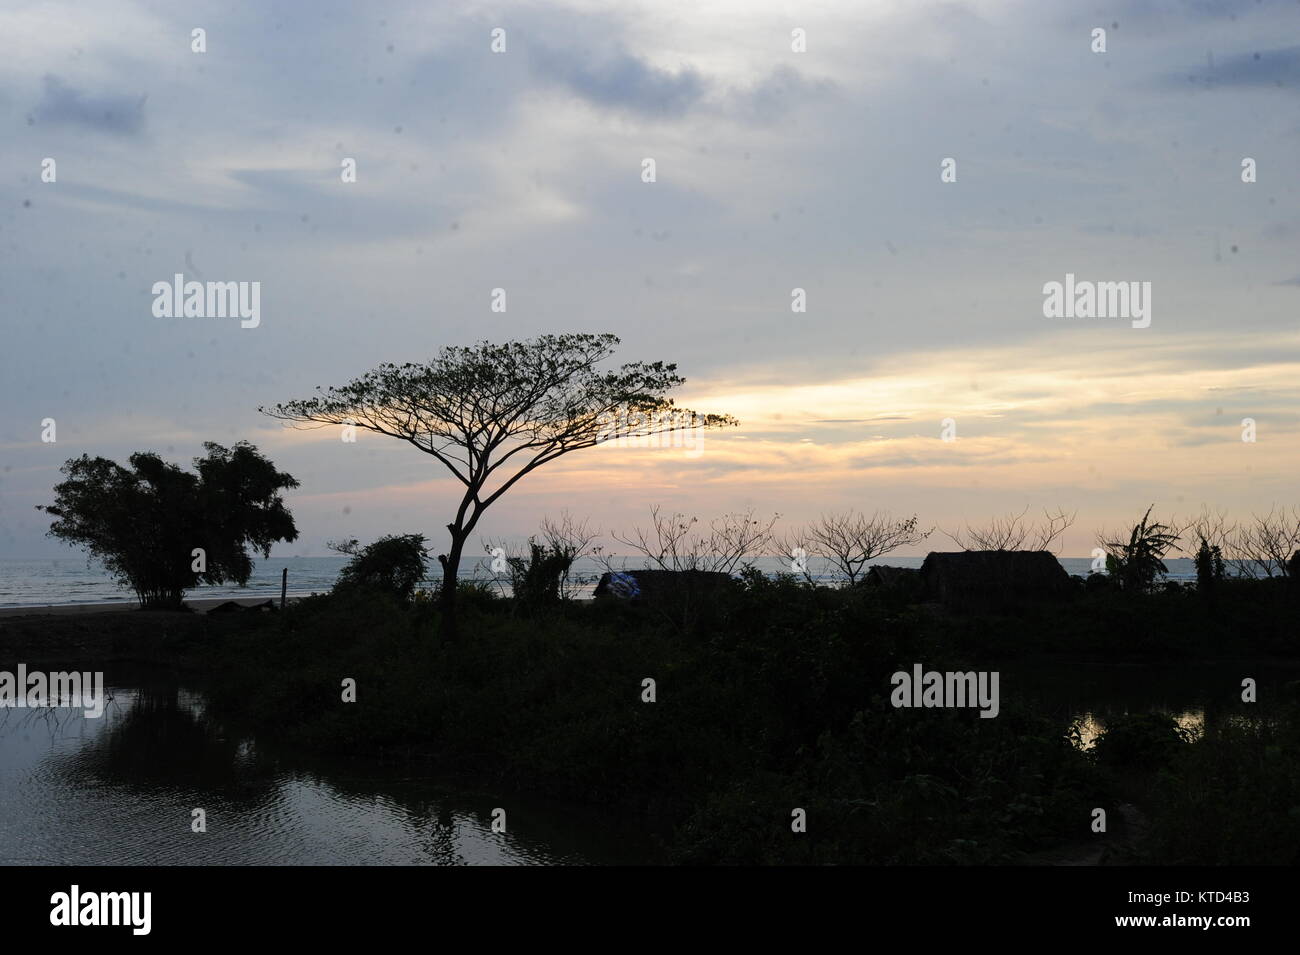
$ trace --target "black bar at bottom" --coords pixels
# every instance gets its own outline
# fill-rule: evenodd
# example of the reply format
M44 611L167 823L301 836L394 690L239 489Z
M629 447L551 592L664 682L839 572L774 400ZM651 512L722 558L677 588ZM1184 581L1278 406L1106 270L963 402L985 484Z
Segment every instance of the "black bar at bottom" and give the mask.
M35 935L89 942L276 940L336 944L345 938L430 930L482 932L496 942L513 931L532 941L610 932L609 938L680 938L694 926L743 936L845 930L864 938L881 930L900 930L920 942L948 938L1000 940L1134 935L1138 939L1180 939L1196 933L1229 943L1259 931L1278 933L1292 921L1294 870L1283 868L993 868L641 869L481 872L441 868L80 868L10 867L3 869L3 932L10 943ZM119 921L118 925L51 924L60 921ZM149 893L147 935L144 929L144 897L120 893ZM71 918L74 884L79 912Z

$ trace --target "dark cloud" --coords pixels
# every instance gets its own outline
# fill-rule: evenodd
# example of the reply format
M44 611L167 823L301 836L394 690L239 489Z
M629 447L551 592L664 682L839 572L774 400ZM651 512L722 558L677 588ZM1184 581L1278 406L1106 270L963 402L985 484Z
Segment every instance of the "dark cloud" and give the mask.
M1105 15L1099 15L1098 25L1109 27L1115 23L1121 28L1127 25L1132 29L1143 28L1165 28L1195 24L1202 21L1237 20L1249 15L1263 13L1266 17L1270 11L1257 0L1121 0L1107 5Z
M38 122L79 125L118 135L134 136L141 132L144 126L144 107L147 95L136 97L114 94L89 94L69 86L55 75L45 75L44 80L44 92L40 101L32 111L32 118Z
M1300 88L1300 46L1289 47L1234 55L1220 60L1211 56L1206 64L1170 80L1176 83L1192 82L1209 87L1231 87Z
M582 99L600 108L624 110L647 116L674 118L684 115L710 96L713 107L724 110L734 118L750 122L767 123L778 119L793 109L824 98L836 91L833 82L810 79L791 67L782 64L754 86L720 90L717 83L690 66L673 73L653 67L624 50L607 59L588 62L570 52L544 48L534 53L531 63L534 74L562 87Z
M1260 5L1260 0L1178 0L1171 11L1189 19L1201 18L1206 19L1236 19Z
M1179 0L1176 11L1189 19L1197 17L1208 19L1234 19L1238 16L1246 13L1259 6L1259 0Z
M734 99L739 111L744 117L760 122L770 122L778 119L793 109L825 98L835 91L835 84L822 80L810 80L791 67L782 65L751 89L734 94Z
M534 52L531 63L535 74L561 86L581 98L601 108L626 110L647 115L680 116L694 106L707 92L709 83L696 70L689 68L673 73L657 69L626 52L620 52L602 61L593 62L572 51L561 51L542 47Z

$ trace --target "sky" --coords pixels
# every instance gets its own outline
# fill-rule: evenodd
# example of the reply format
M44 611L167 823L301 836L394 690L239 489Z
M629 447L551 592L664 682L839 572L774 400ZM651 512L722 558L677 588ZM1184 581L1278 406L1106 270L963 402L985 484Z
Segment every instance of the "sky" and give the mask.
M1063 508L1078 515L1057 552L1087 556L1100 532L1133 522L1153 503L1160 518L1212 508L1237 516L1300 503L1300 189L1300 2L1191 0L786 3L691 0L547 3L6 1L0 13L0 558L74 555L44 533L60 464L85 452L120 460L141 449L187 464L207 442L251 441L302 484L287 497L302 536L273 554L323 555L328 540L422 530L440 546L459 486L432 458L380 435L288 430L256 409L347 381L380 363L430 360L440 347L564 332L612 332L622 339L615 361L674 361L687 382L675 396L684 407L735 415L740 427L707 434L698 449L595 447L537 470L486 512L479 536L519 540L564 509L608 532L646 524L651 505L704 518L751 508L787 529L835 510L916 514L937 532L910 554L952 547L941 532L1018 511ZM185 280L260 282L260 320L156 317L153 284ZM1046 317L1044 285L1077 281L1150 283L1150 325L1122 318Z

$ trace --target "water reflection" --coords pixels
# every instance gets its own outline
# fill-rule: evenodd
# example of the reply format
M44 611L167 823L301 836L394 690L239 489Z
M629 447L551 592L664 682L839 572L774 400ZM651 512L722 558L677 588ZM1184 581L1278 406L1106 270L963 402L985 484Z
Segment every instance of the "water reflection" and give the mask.
M1081 750L1091 750L1098 739L1106 730L1106 720L1104 716L1088 712L1080 715L1075 720L1072 728L1077 730L1076 744ZM1187 734L1186 738L1190 741L1199 738L1205 731L1205 712L1199 709L1170 714L1179 728Z
M598 812L447 786L442 780L353 764L307 763L229 733L207 713L201 696L166 682L111 689L113 699L102 718L88 720L77 710L0 710L0 864L571 864L654 861L651 839L642 832L608 824ZM507 809L508 832L491 832L491 812L497 805ZM205 811L207 832L192 830L195 809Z
M1078 732L1077 745L1090 750L1111 720L1126 714L1163 713L1171 716L1179 727L1195 739L1223 724L1256 718L1269 712L1268 700L1279 698L1282 684L1296 677L1294 668L1253 664L1234 665L1219 664L1172 666L1085 664L1038 666L1015 664L1002 668L1002 699L1016 699L1042 711L1068 718ZM1258 681L1259 703L1243 703L1240 698L1242 676L1250 675Z

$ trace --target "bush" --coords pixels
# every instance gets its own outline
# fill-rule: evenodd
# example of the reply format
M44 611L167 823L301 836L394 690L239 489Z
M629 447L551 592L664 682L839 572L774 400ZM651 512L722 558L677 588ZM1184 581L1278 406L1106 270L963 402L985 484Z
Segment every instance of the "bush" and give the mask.
M1169 764L1187 740L1187 735L1170 715L1160 713L1125 714L1108 721L1105 732L1098 737L1094 749L1096 759L1103 764L1118 768L1160 767Z
M1159 775L1151 803L1155 809L1152 836L1154 855L1163 863L1181 865L1300 865L1300 728L1300 708L1288 702L1269 715L1239 713L1211 722L1203 738L1179 750L1169 768Z
M457 603L459 608L471 612L491 611L506 603L491 582L478 580L461 580L457 587ZM419 591L417 595L417 604L433 608L437 606L441 588L441 582L431 591Z
M330 544L333 549L352 556L352 560L341 571L335 587L335 591L355 589L378 591L392 596L404 603L412 601L416 587L426 577L428 556L423 535L417 534L385 536L364 547L359 547L356 540Z
M530 537L528 558L513 556L506 559L510 574L513 596L517 606L527 613L536 613L555 606L562 600L562 585L574 558L560 549L539 543Z

